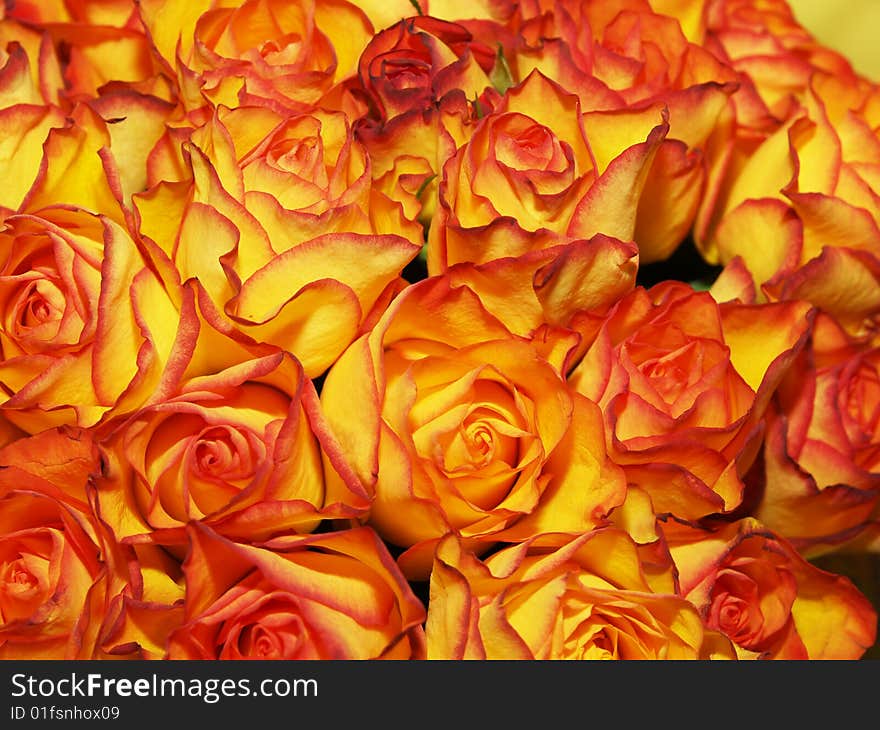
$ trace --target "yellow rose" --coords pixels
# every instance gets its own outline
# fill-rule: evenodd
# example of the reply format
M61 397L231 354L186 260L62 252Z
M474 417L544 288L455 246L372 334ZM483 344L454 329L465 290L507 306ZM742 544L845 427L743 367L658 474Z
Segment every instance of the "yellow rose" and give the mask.
M7 217L0 230L0 346L3 356L0 375L6 394L1 406L8 420L30 433L63 423L91 427L113 414L125 411L129 404L146 401L170 354L180 319L175 304L126 230L108 218L74 208L46 208L37 215L25 214Z
M157 181L146 192L133 196L138 230L162 250L184 280L197 277L216 305L247 337L291 351L302 363L309 377L318 377L383 308L402 283L401 270L421 249L421 226L404 218L401 207L370 187L369 157L354 137L344 114L326 111L284 117L265 109L246 107L218 112L210 123L193 131L189 140L182 143L181 179L176 179L175 153L165 154L173 135L164 137L151 159L151 177ZM203 235L207 227L213 232L208 240Z
M179 342L174 361L153 398L141 408L101 429L105 468L96 480L100 513L121 540L141 535L180 534L187 523L200 520L222 534L249 541L262 540L287 532L311 532L324 518L355 518L365 511L367 500L323 418L314 386L303 374L302 366L288 353L266 346L259 347L225 326L203 291L191 282L181 316L189 337ZM341 491L325 489L325 472L334 474Z
M603 233L628 242L634 236L638 198L657 147L668 129L660 106L636 111L623 110L602 121L601 128L614 123L616 134L589 136L591 119L582 114L578 98L535 70L522 83L506 92L498 107L481 119L469 140L445 163L439 190L439 207L429 230L428 271L436 274L459 262L481 263Z
M739 658L857 660L874 642L878 617L870 603L846 577L825 572L808 563L787 540L767 529L756 520L750 518L723 525L707 534L706 530L670 525L665 534L679 574L681 592L704 614L708 626L725 634L734 644Z
M167 648L168 659L272 659L279 660L302 659L355 660L382 659L421 659L424 655L424 608L396 567L386 548L371 529L367 527L303 537L279 538L267 543L252 545L229 542L202 525L189 528L190 547L184 566L186 579L185 620L169 637Z
M573 341L564 333L556 348L551 332L548 342L534 342L513 334L487 310L468 286L451 287L448 278L437 277L409 287L393 303L374 329L353 343L327 374L320 397L328 419L355 471L372 494L368 521L389 542L408 549L399 559L408 576L426 575L436 542L451 531L472 544L522 540L541 530L581 532L602 523L608 513L623 502L625 487L620 470L608 463L600 414L595 404L568 389L558 369ZM350 404L356 398L361 405L354 413Z
M728 641L705 626L696 608L674 592L672 570L657 571L643 563L636 544L622 531L607 527L578 536L542 535L492 554L483 564L452 538L445 538L438 548L431 577L426 635L429 659L550 660L662 660L731 659L736 657Z

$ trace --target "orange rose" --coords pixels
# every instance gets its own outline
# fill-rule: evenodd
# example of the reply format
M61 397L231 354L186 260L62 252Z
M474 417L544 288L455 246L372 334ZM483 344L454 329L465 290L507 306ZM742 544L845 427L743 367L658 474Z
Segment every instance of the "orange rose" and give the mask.
M201 109L204 105L233 107L251 104L282 110L309 111L319 102L340 89L340 85L355 76L358 57L373 35L374 29L368 18L356 5L343 0L298 0L292 3L281 0L246 0L231 7L204 0L195 3L181 0L145 0L138 4L141 20L149 33L156 51L178 82L183 103L187 110Z
M734 644L739 658L857 660L875 640L877 616L871 605L846 577L822 571L804 560L790 543L752 518L718 526L713 532L671 526L666 535L679 575L681 591L704 615L708 626L725 634Z
M2 407L9 421L32 433L62 422L92 427L111 412L124 412L127 406L147 398L173 347L179 316L170 295L150 269L126 230L107 218L75 208L43 209L39 215L18 215L7 218L0 233L0 346L3 354L0 375L6 394Z
M353 517L366 508L366 497L352 476L320 412L317 393L293 357L275 348L254 346L233 331L224 330L221 319L202 292L197 310L193 297L186 297L183 311L189 337L178 349L173 369L169 369L157 397L116 425L108 424L103 444L107 464L97 483L100 512L121 539L154 531L179 532L186 523L199 519L225 535L248 540L264 540L283 532L309 532L326 517ZM325 468L337 475L345 491L327 492L324 480ZM327 466L322 466L322 454L328 454Z
M373 495L368 520L387 541L409 549L398 559L409 576L427 575L435 542L451 531L473 544L523 540L540 530L581 532L603 522L606 515L623 501L625 488L621 472L607 462L600 414L594 403L568 389L558 370L574 343L567 333L536 343L515 335L490 314L468 286L451 287L447 278L436 278L409 287L394 302L373 330L355 342L328 373L320 396L329 422L358 475ZM355 414L350 410L353 398L361 405Z
M450 537L440 543L432 572L426 634L429 659L577 660L582 659L660 660L732 659L736 657L728 641L705 627L697 609L674 592L674 577L669 567L662 571L643 562L636 544L622 531L606 527L574 538L557 535L538 536L524 543L501 550L482 563Z
M281 538L258 545L237 544L222 538L203 526L195 525L188 530L191 545L184 567L186 579L185 622L168 639L167 654L168 659L332 659L336 660L419 659L424 657L424 608L398 570L384 545L369 527L304 537Z
M90 475L99 469L98 452L87 430L59 429L15 442L0 450L0 560L0 659L89 659L98 657L101 628L112 598L125 588L126 572L112 542L91 513L86 486Z
M365 118L358 120L356 127L357 138L363 143L370 156L374 190L380 190L391 199L400 203L408 220L417 220L428 230L436 212L440 177L445 163L471 135L478 116L477 110L482 108L483 101L467 99L464 94L453 90L445 95L434 105L423 110L415 109L381 123Z
M744 486L741 479L755 459L761 443L764 411L777 385L810 332L811 308L802 302L755 306L732 303L718 305L708 292L696 292L684 283L669 281L647 290L639 288L613 307L596 339L570 377L573 387L602 406L607 426L609 453L625 469L628 481L648 491L657 514L668 513L687 519L697 519L716 512L729 512L741 503Z
M691 231L707 178L704 150L736 86L736 73L697 43L687 40L680 23L685 13L665 14L642 0L559 0L522 7L521 43L510 56L515 78L522 78L536 68L579 97L585 116L587 132L591 140L612 135L611 128L620 125L621 110L658 102L668 108L669 131L653 161L641 196L634 237L638 243L643 264L668 258Z
M720 0L709 7L707 46L739 71L740 89L732 96L735 112L729 128L712 143L713 173L695 231L695 241L707 262L726 264L740 257L751 274L760 300L804 299L834 316L853 335L870 338L880 309L877 257L880 253L880 211L873 191L880 146L873 131L880 122L877 85L855 73L845 58L820 44L798 24L785 2L759 4L737 0ZM762 240L760 254L743 241Z
M763 462L763 474L757 474L760 486L752 514L770 529L784 536L803 552L810 554L842 547L877 532L875 512L880 496L880 427L878 420L880 400L880 349L853 344L829 316L818 318L811 346L797 360L778 390L771 409Z
M639 194L657 147L667 130L660 108L618 113L614 120L617 130L612 139L603 133L593 138L584 132L590 121L582 116L578 99L536 71L504 96L498 107L480 121L470 138L445 165L439 191L439 207L429 232L428 270L436 274L456 263L467 261L479 263L592 236L599 232L624 240L632 240Z
M137 13L136 5L129 0L106 0L99 3L47 3L15 2L11 9L10 15L34 28L47 32L56 47L63 50L63 82L64 96L71 100L82 100L99 95L101 88L111 83L122 83L134 85L155 77L158 70L151 53L151 47Z
M167 136L151 158L151 177L160 181L134 199L138 229L161 249L183 279L199 278L217 307L249 338L287 349L301 361L309 377L318 377L356 336L401 285L401 269L418 253L421 243L421 226L404 219L399 205L371 189L368 156L353 138L345 116L330 111L284 118L263 108L241 108L219 113L183 143L181 179L175 181L175 157L162 151L174 135ZM213 230L209 240L204 237L205 228Z

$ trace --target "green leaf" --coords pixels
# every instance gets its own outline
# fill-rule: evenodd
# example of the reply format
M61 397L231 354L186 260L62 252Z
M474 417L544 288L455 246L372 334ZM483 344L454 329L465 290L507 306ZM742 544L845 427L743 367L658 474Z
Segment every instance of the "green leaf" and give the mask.
M428 186L438 175L434 174L426 178L423 182L418 189L416 193L416 198L420 200L425 190Z
M489 75L489 78L493 86L502 96L508 89L514 85L513 75L507 62L501 44L499 43L493 68Z
M713 283L713 282L704 280L696 279L688 282L691 287L696 291L706 291L710 289Z
M424 14L418 0L409 0L411 4L416 10L419 16L423 16Z

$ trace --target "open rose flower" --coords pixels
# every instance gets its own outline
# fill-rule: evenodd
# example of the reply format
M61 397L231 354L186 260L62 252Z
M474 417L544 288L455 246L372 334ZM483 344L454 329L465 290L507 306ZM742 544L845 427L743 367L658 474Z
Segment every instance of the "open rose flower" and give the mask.
M502 549L482 563L450 537L439 545L431 577L431 592L426 630L429 659L550 660L660 660L735 659L731 644L717 632L706 628L696 608L675 592L671 569L656 571L643 565L637 545L622 531L606 528L572 538L555 535L538 536L522 544Z
M731 97L735 111L731 127L712 144L713 172L695 230L695 240L704 258L712 264L727 264L740 257L753 278L759 300L803 299L835 317L853 336L872 338L880 308L878 261L880 249L879 209L875 193L880 146L876 137L878 90L876 84L856 74L846 59L818 43L795 19L784 1L764 5L728 0L714 3L708 13L707 47L739 71L740 88ZM747 242L761 240L760 254Z
M835 317L851 334L867 339L872 338L880 308L880 211L873 189L880 159L880 144L871 128L877 124L861 113L840 85L840 80L816 78L804 95L803 106L797 116L749 152L748 162L728 177L717 200L712 231L701 244L706 259L726 265L739 256L751 274L761 299L804 299ZM751 240L762 240L761 255L744 243Z
M695 292L689 285L667 281L647 290L639 288L613 307L597 338L570 377L573 387L603 406L610 454L626 470L628 481L648 491L657 514L668 513L687 519L698 519L709 514L734 510L742 500L744 485L741 479L756 458L763 433L763 416L773 392L809 333L811 308L802 302L748 306L740 303L718 304L708 292Z
M785 536L802 551L812 554L818 551L840 548L876 531L876 511L880 496L880 350L853 343L830 317L818 318L811 346L798 359L780 386L771 409L758 492L752 513L769 528Z
M186 580L185 622L168 638L167 655L168 659L324 659L329 660L420 659L424 657L424 608L400 573L383 543L369 527L304 537L281 538L258 545L232 543L201 525L189 529L191 547L184 565Z
M401 284L400 271L421 249L421 226L404 218L400 206L370 187L369 161L362 147L354 140L346 118L340 113L322 112L284 117L257 107L219 113L182 143L181 167L175 165L176 152L167 150L175 135L165 136L150 158L151 179L159 181L134 198L138 230L163 252L183 279L198 278L218 308L249 338L287 349L301 361L309 377L318 377L359 333L375 311L381 312ZM209 239L203 235L207 226L213 231Z
M148 265L126 230L108 218L73 208L43 209L39 215L17 215L6 218L0 230L0 337L3 359L0 365L0 378L5 394L2 405L7 418L21 428L32 433L62 423L93 426L112 410L124 410L127 403L148 397L151 384L168 358L180 319L173 302Z
M537 529L581 532L600 523L624 498L625 485L620 471L607 462L600 414L595 404L568 389L558 370L572 341L566 337L561 348L537 344L513 334L490 314L468 286L453 287L442 277L413 286L398 297L372 331L355 342L328 373L321 396L327 417L355 470L373 494L368 520L385 539L408 550L399 558L409 576L427 575L435 542L451 531L473 544L527 539ZM350 409L354 393L362 405L356 414Z
M643 264L667 259L685 239L695 220L708 177L705 149L718 124L722 122L730 94L736 89L736 72L703 47L687 38L683 29L684 14L666 15L643 0L627 0L611 3L600 0L559 0L549 3L524 3L520 13L524 21L519 31L521 39L509 57L516 78L522 78L536 68L579 96L590 139L608 137L607 125L619 126L629 110L658 102L668 108L669 131L651 165L640 200L634 238L638 243Z
M252 103L272 108L305 111L339 91L342 83L354 77L358 58L372 36L374 29L369 19L356 5L345 0L298 0L294 2L250 0L228 7L204 0L194 3L187 0L147 0L138 4L141 19L151 38L155 49L179 85L183 103L188 110L201 109L208 100L213 107L222 104L229 107Z
M114 425L103 441L106 465L96 484L101 513L120 539L154 531L180 532L186 523L199 519L221 533L250 541L266 539L282 532L309 532L325 517L354 517L366 507L366 497L349 471L320 413L317 394L294 357L275 348L255 346L222 325L222 320L202 292L197 304L195 294L187 298L183 313L192 339L178 350L178 381L165 380L162 396ZM329 493L325 490L324 469L335 469L345 492ZM330 451L326 468L322 463L322 454Z
M100 656L99 637L112 598L126 586L126 570L107 534L91 513L87 491L88 478L99 469L99 453L88 431L61 428L15 442L0 450L0 621L0 659L92 659Z
M612 138L605 134L589 137L577 98L537 71L506 93L497 107L480 121L469 140L445 163L439 191L439 206L429 232L428 268L430 273L438 273L458 262L480 263L603 233L625 241L633 239L638 199L653 156L668 128L660 107L622 113L615 118L616 132Z
M807 562L788 541L751 518L716 527L714 532L671 526L666 535L678 570L682 593L700 610L708 626L726 635L734 644L740 658L803 660L807 659L858 660L874 641L877 628L877 615L869 602L846 577L825 572Z

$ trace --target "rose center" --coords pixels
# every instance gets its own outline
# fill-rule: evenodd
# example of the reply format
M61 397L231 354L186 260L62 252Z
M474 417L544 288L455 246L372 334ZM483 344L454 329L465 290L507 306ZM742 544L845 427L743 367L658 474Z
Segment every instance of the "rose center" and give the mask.
M39 590L39 580L31 573L23 559L19 558L6 565L3 572L3 586L7 595L19 600L27 600L33 597Z

